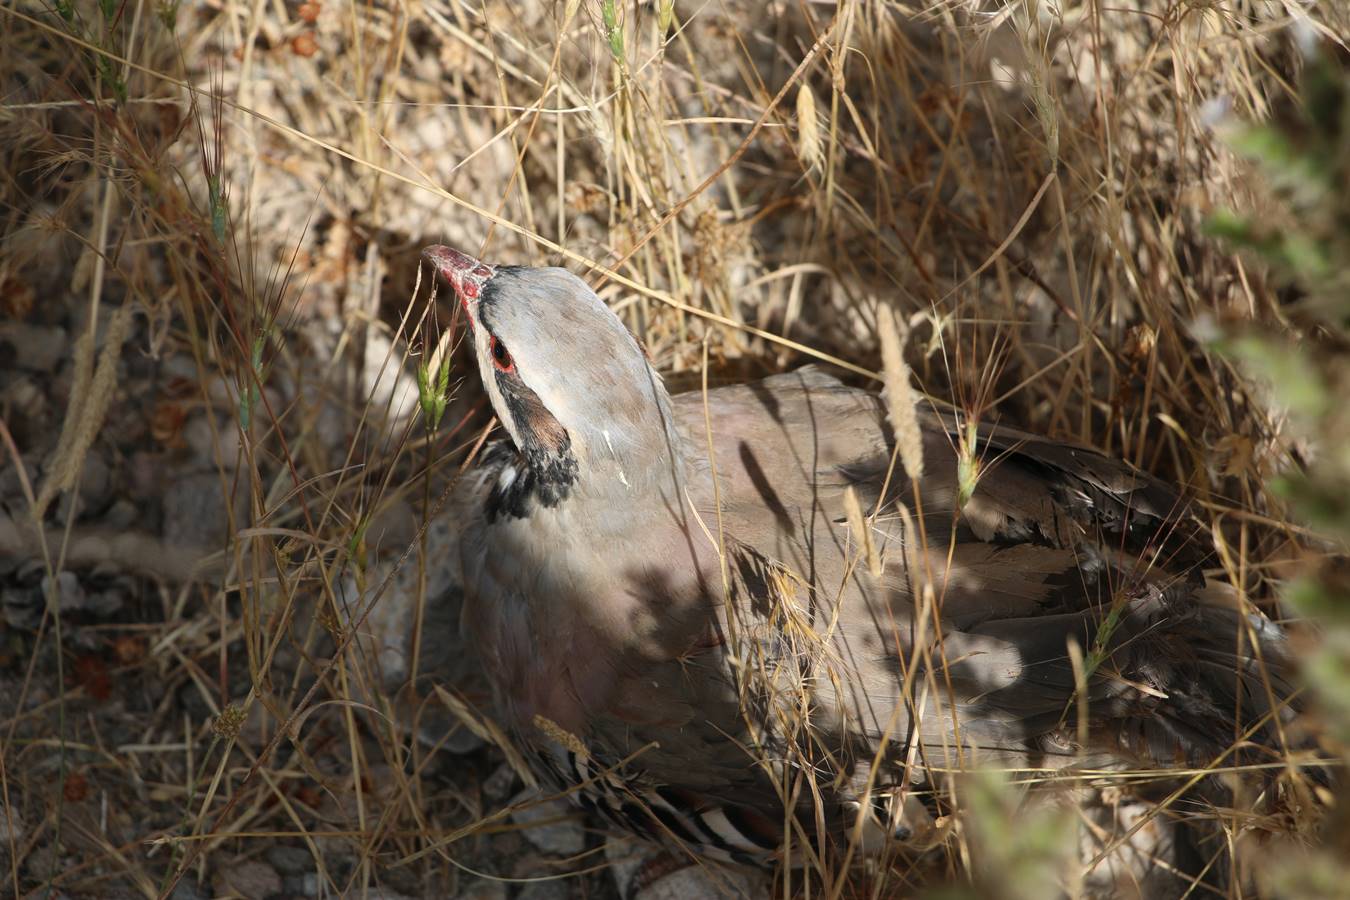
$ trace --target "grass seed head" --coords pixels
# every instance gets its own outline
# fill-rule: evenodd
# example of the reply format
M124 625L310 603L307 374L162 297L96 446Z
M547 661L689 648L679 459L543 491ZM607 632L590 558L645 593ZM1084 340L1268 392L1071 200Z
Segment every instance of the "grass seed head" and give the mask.
M798 90L796 101L796 112L798 139L797 146L798 155L805 169L814 170L819 167L821 159L821 139L817 117L817 107L814 95L809 83L804 79Z
M884 394L890 422L894 431L899 457L907 475L916 480L923 477L924 469L922 435L917 416L917 397L910 384L911 373L902 353L904 337L890 305L883 304L878 307L878 334L881 345L884 380Z

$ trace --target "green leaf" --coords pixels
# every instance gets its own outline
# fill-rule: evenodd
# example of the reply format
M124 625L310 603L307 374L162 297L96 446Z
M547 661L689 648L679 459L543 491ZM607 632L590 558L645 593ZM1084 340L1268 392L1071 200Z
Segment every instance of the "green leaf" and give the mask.
M624 59L624 49L623 30L618 21L617 9L614 0L602 0L601 8L602 20L613 57L621 64Z
M1303 283L1318 281L1332 276L1334 271L1327 248L1318 240L1303 232L1264 233L1254 221L1226 210L1222 210L1210 216L1203 225L1207 234L1259 254L1269 263L1279 266Z
M1313 578L1305 576L1296 579L1287 586L1284 593L1285 598L1302 616L1325 622L1335 622L1341 626L1350 626L1350 597L1330 590L1328 586Z
M365 536L371 521L369 514L361 516L349 539L347 547L348 557L358 572L364 570L366 563L366 557L364 543Z
M1340 740L1350 740L1350 632L1343 628L1338 628L1324 636L1323 645L1316 651L1304 659L1302 669L1304 676L1316 690L1324 707L1328 723L1338 728Z
M1306 279L1320 280L1329 276L1334 272L1331 261L1324 247L1315 239L1305 234L1293 232L1282 235L1277 252L1277 258L1287 268Z
M1275 125L1247 125L1228 134L1228 142L1233 149L1258 164L1272 184L1291 193L1295 202L1305 206L1315 205L1324 201L1332 187L1332 173L1318 156L1296 145L1290 134Z
M438 393L448 398L449 388L450 364L448 358L440 368L438 380Z
M1061 895L1060 882L1077 846L1075 817L1072 809L1055 804L1045 793L1027 795L1010 785L1004 775L996 771L976 770L967 782L963 794L966 808L963 815L963 822L975 845L974 861L979 880L984 888L982 896L994 895L1009 900L1030 900Z
M1289 900L1343 900L1347 883L1350 882L1350 865L1338 850L1303 846L1271 847L1275 852L1268 854L1268 864L1256 867L1258 876L1268 887L1270 895Z
M240 393L239 406L239 418L242 431L247 431L251 423L252 417L260 399L259 385L266 380L266 370L263 364L263 353L270 328L265 328L252 342L250 357L250 370L246 377L246 381Z
M157 8L157 14L161 22L165 29L171 32L175 31L181 0L170 0L170 2L161 2Z
M106 57L101 55L96 58L96 66L101 80L110 87L114 95L121 103L125 103L127 96L127 89L125 83L118 74L112 62Z
M1314 422L1329 409L1330 398L1323 378L1309 354L1297 347L1254 335L1245 335L1229 341L1220 341L1217 346L1220 351L1237 358L1249 373L1266 381L1271 385L1279 402L1295 414Z
M1269 486L1274 493L1290 501L1304 520L1310 524L1328 532L1328 536L1338 534L1344 539L1350 539L1350 497L1344 487L1331 483L1327 477L1314 480L1313 476L1299 472L1288 472L1272 480Z
M238 413L241 430L247 431L251 425L252 413L259 399L257 386L250 382L241 392L239 400L239 409Z
M1324 54L1319 54L1311 60L1304 70L1301 94L1304 100L1304 107L1308 120L1318 134L1326 140L1334 143L1340 136L1348 124L1343 118L1350 114L1350 81L1337 71Z
M1268 166L1288 166L1297 161L1298 154L1288 136L1276 127L1269 125L1248 125L1237 129L1229 135L1229 142L1233 149L1253 160Z
M1108 656L1111 638L1120 624L1124 607L1124 597L1112 605L1112 607L1097 627L1092 648L1084 664L1085 677L1090 677L1100 666Z
M220 180L218 176L213 175L208 178L208 195L210 206L212 229L218 243L225 244L228 216L227 200Z
M1221 209L1212 214L1204 223L1204 231L1209 236L1247 245L1253 240L1253 226L1251 221L1231 210Z
M448 405L449 395L449 378L450 364L448 359L443 361L435 374L430 371L428 361L424 359L419 363L417 374L419 401L424 417L433 433L437 429Z

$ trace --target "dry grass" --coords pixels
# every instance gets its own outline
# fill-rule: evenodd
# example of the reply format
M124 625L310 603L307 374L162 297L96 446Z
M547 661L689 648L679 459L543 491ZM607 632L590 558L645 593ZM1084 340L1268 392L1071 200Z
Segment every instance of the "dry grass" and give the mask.
M6 446L0 542L7 585L43 584L46 605L35 629L6 632L0 795L8 819L5 887L17 895L160 896L180 880L210 879L282 841L310 852L320 894L371 897L378 886L452 897L489 837L514 828L482 790L484 757L446 754L460 732L434 687L446 681L477 734L498 737L472 710L479 686L427 634L446 599L436 512L447 486L483 443L484 405L453 344L455 311L417 278L418 249L444 242L495 260L583 268L677 386L697 384L706 353L714 379L740 379L821 358L862 382L880 368L879 322L903 322L905 365L921 389L971 413L1094 445L1189 487L1210 519L1222 580L1278 617L1278 585L1332 554L1326 543L1291 521L1271 476L1304 453L1281 410L1203 342L1203 328L1251 325L1293 333L1276 282L1202 233L1213 208L1266 209L1271 199L1211 129L1215 104L1257 120L1288 104L1299 67L1298 28L1333 44L1350 31L1350 7L1232 0L1205 4L876 3L722 3L506 2L387 4L11 2L0 8L0 301L5 319L67 328L69 352L49 373L13 371L1 406ZM126 606L111 620L58 615L65 569L95 566L105 531L125 531L151 550L102 557L105 572L126 569ZM188 473L214 473L224 530L190 547L159 504ZM1225 814L1231 838L1255 858L1273 840L1311 843L1316 820L1308 807L1281 818ZM81 509L84 456L99 455L139 514L128 526L104 526L106 507ZM818 871L809 896L873 896L919 877L897 863L889 877ZM999 837L951 822L935 838L948 852L934 874L956 876ZM419 368L423 400L455 387L437 428L419 419ZM1007 798L976 787L972 801L990 824ZM1150 774L1102 774L1098 786L1128 792ZM1052 816L1022 862L1063 838ZM563 867L571 872L604 867L589 855ZM570 880L581 896L604 879Z

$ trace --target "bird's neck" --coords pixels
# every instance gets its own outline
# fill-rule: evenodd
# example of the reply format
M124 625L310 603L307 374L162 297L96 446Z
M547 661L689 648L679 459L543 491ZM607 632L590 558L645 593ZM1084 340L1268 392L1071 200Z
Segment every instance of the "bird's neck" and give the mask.
M684 482L685 452L675 425L669 396L659 378L653 374L649 389L644 392L641 403L625 405L623 413L594 423L584 436L583 452L579 456L578 486L580 495L604 502L633 505L640 509L645 500L673 496Z
M524 441L519 449L504 444L494 448L487 462L496 475L486 502L489 519L531 517L543 509L570 518L580 512L589 519L601 511L606 523L644 518L651 503L663 504L678 503L685 477L686 458L673 417L670 398L659 377L653 372L634 395L591 403L591 413L583 419L562 416L561 437L548 442Z

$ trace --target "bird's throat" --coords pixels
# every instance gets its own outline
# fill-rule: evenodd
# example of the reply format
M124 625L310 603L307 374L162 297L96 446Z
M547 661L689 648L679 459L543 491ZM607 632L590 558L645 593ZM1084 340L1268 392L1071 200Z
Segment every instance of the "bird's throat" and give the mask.
M546 450L536 447L520 451L508 441L500 441L489 448L484 464L489 471L495 473L486 501L485 512L490 523L503 518L526 518L539 508L556 508L572 495L578 479L578 464L569 444L555 450Z

